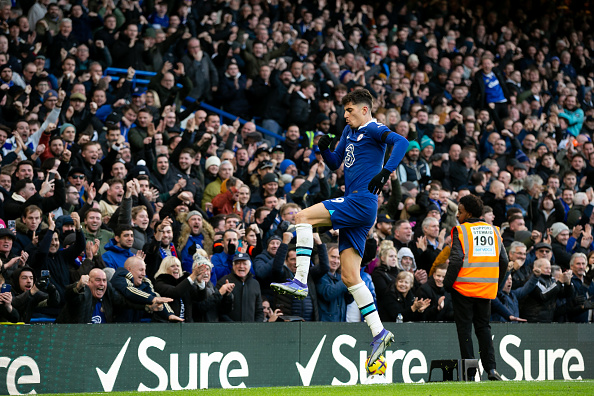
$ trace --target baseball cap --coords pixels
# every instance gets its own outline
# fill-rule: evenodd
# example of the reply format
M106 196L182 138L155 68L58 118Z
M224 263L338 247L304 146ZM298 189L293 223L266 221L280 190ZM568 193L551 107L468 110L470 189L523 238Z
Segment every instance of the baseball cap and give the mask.
M509 196L510 195L516 195L515 191L511 189L508 188L505 192L505 197Z
M244 253L240 252L235 255L233 259L233 262L245 260L246 261L251 262L250 256L246 253Z
M540 242L534 246L534 250L537 251L541 249L547 249L552 250L552 246L550 244L542 242Z
M560 58L556 56L554 56L551 58L551 62L554 61L560 61Z
M389 215L385 214L381 214L383 215L379 215L377 219L377 223L393 223L396 221L392 219L391 219Z
M260 163L258 167L259 170L267 168L274 168L274 164L270 161L264 161Z
M122 117L122 115L115 111L114 111L106 117L106 123L116 124L121 121Z
M47 91L46 91L44 95L44 101L46 101L51 98L57 98L58 96L57 92L55 90L51 90L51 89Z
M527 168L524 164L520 163L519 163L515 165L514 166L514 170L517 169L521 169L526 171L528 170Z
M278 144L271 148L271 153L278 152L283 152L284 154L284 149L282 145Z
M134 97L138 97L141 96L147 92L143 89L139 87L135 87L132 93L133 98Z
M259 147L256 151L254 155L256 157L262 153L268 153L268 149L264 147Z

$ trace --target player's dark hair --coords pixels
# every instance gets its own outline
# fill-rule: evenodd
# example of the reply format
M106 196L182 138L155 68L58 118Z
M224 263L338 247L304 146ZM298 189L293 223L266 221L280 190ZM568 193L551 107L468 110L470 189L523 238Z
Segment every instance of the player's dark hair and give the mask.
M371 110L373 103L373 98L370 92L366 89L357 89L345 95L342 100L342 105L345 106L348 104L358 105L361 104L367 105Z
M477 196L471 194L467 195L460 199L460 204L462 204L467 212L474 218L480 218L483 213L483 203L481 199Z

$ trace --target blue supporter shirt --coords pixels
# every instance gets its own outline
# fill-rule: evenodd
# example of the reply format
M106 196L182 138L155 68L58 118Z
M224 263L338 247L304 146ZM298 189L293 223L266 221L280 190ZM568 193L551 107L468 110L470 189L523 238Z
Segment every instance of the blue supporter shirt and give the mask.
M345 183L345 193L347 197L350 193L367 191L370 180L381 171L387 144L395 145L391 155L385 166L387 170L393 172L401 161L408 147L408 140L393 132L386 126L373 120L354 131L348 124L344 130L335 151L325 150L323 156L331 169L337 169L344 161Z
M92 324L102 324L106 323L106 319L104 313L101 308L102 306L102 302L100 299L95 305L93 310L92 319Z
M503 91L500 85L499 81L493 72L492 72L487 75L482 74L485 85L485 94L487 103L500 103L506 101Z

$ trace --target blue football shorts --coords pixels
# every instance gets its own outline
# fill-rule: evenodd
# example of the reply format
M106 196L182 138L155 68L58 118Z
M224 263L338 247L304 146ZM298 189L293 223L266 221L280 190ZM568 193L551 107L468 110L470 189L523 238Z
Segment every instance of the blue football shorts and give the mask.
M341 197L328 200L322 202L327 210L329 211L333 229L339 230L339 252L352 247L356 249L361 257L363 257L367 236L370 229L374 224L377 215L378 203L377 196L373 195L368 192L362 192L358 193L352 193L345 197Z

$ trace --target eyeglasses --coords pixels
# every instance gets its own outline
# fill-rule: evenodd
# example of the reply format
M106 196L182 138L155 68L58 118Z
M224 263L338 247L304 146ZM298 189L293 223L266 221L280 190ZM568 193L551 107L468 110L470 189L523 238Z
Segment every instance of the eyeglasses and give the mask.
M69 176L72 177L74 179L81 179L81 180L85 178L85 176L83 175L71 175L73 176Z

